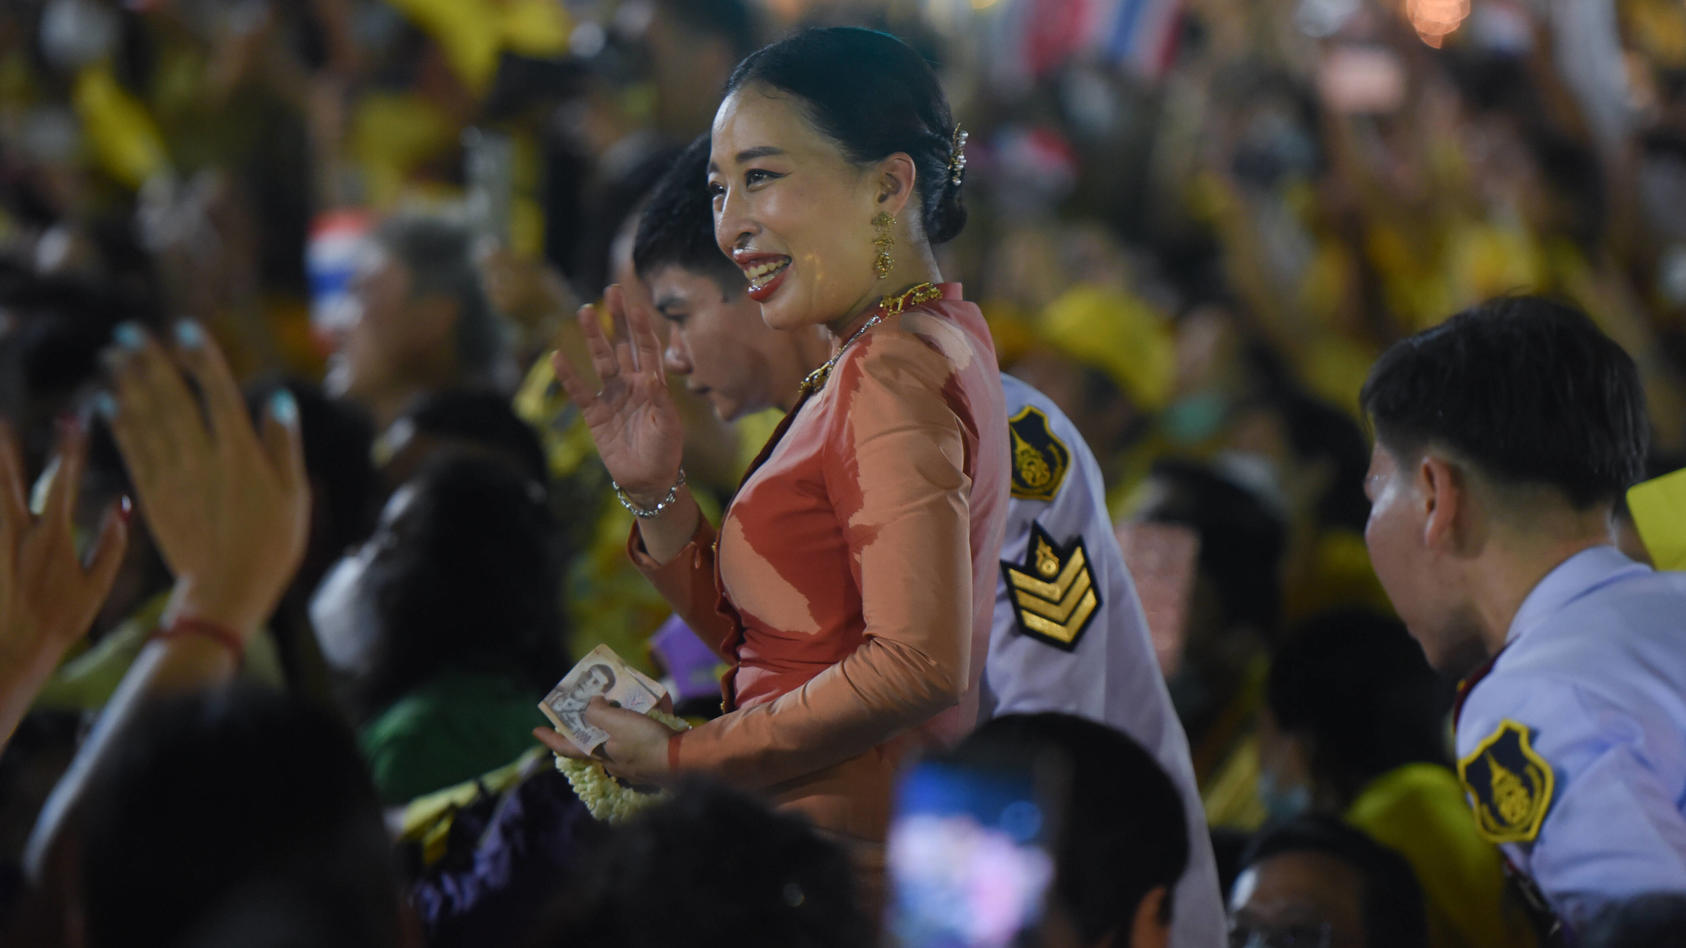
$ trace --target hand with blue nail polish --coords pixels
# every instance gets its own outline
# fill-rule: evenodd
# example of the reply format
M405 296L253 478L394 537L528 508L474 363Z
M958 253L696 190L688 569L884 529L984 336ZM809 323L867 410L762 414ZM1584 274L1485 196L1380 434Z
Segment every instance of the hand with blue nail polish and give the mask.
M196 322L175 323L173 352L142 334L120 373L114 374L112 399L96 401L96 408L106 415L134 483L140 512L177 584L169 615L188 615L218 624L245 636L254 635L268 619L303 556L308 530L309 495L300 439L298 409L290 393L278 391L256 426L222 353ZM117 344L129 347L120 328Z
M203 346L205 341L204 329L196 321L189 319L184 319L175 323L174 330L175 338L178 346L186 350L196 350Z

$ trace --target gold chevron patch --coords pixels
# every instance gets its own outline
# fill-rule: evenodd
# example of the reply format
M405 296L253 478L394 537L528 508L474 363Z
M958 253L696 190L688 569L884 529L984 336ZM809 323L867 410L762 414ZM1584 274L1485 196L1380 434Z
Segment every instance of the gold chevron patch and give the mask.
M1033 521L1025 561L1021 564L1002 562L1002 570L1019 629L1023 634L1067 651L1074 650L1102 603L1081 536L1076 537L1067 547L1060 548L1038 522Z

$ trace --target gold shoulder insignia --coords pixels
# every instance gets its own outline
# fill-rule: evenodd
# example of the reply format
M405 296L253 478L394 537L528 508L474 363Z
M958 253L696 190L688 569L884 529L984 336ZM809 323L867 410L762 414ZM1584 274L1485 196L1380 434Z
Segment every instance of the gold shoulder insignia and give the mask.
M1027 405L1008 421L1013 462L1011 493L1013 497L1034 500L1051 501L1057 493L1069 469L1072 454L1066 444L1053 434L1047 415L1035 407Z
M1024 564L1002 562L1002 569L1019 630L1026 635L1067 651L1073 651L1101 605L1101 600L1081 536L1077 537L1065 548L1058 547L1040 524L1033 521Z
M1531 748L1529 728L1506 718L1494 732L1458 763L1459 778L1473 805L1478 831L1483 838L1494 843L1524 843L1536 838L1551 803L1554 789L1554 769Z

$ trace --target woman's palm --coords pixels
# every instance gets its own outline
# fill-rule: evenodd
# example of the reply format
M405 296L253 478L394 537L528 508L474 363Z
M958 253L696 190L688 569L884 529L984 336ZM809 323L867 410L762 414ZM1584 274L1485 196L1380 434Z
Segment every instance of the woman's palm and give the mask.
M628 312L619 286L610 287L604 299L617 326L626 325L628 339L612 346L605 336L598 315L592 307L581 307L580 319L592 365L601 380L601 388L593 392L560 351L552 356L552 365L561 384L582 415L601 458L611 477L630 495L649 501L659 500L677 479L682 457L683 429L661 368L660 345L648 316L639 311Z

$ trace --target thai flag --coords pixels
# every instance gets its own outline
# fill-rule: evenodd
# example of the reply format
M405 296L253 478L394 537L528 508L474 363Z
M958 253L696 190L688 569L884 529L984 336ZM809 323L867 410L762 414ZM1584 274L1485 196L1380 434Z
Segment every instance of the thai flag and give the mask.
M1105 61L1123 66L1142 78L1157 80L1165 75L1174 61L1182 15L1182 0L1109 0L1101 5L1110 9L1098 11L1098 28L1094 33L1098 51Z
M1160 79L1168 69L1175 55L1182 0L1014 0L996 20L997 47L1006 54L997 59L994 67L997 78L1015 84L1048 75L1073 59L1097 60L1119 66L1147 79Z

